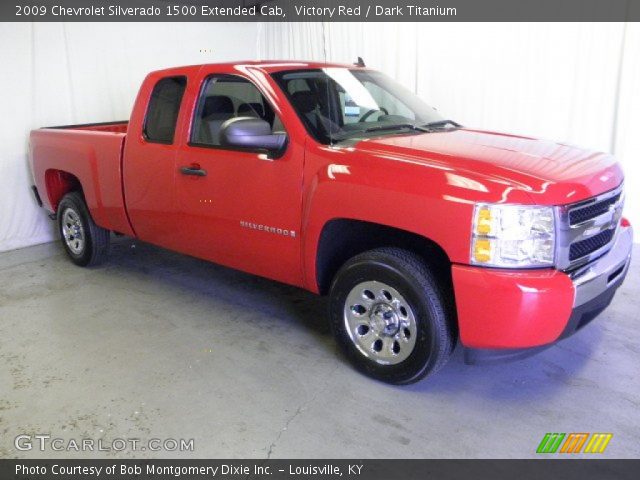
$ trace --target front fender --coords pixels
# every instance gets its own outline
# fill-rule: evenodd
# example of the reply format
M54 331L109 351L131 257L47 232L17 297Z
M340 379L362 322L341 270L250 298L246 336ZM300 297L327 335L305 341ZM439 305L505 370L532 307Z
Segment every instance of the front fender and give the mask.
M340 218L364 221L399 229L427 238L442 248L452 262L466 264L469 259L471 224L474 204L479 201L496 202L530 203L531 199L526 193L505 182L485 178L472 172L456 170L441 162L422 159L418 162L406 157L378 155L360 152L355 148L342 148L314 145L307 149L302 223L303 241L303 261L305 288L317 292L316 268L316 254L323 227L332 220Z

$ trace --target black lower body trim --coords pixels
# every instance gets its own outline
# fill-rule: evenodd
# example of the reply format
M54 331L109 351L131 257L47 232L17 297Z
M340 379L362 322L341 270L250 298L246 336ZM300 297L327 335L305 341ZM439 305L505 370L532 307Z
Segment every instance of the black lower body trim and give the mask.
M523 359L534 355L552 346L554 344L548 344L543 346L517 349L479 349L464 347L464 360L467 365L487 365L504 363Z
M574 308L565 328L561 334L559 340L569 337L588 324L607 308L611 302L615 294L617 287L606 290L596 297L580 306Z

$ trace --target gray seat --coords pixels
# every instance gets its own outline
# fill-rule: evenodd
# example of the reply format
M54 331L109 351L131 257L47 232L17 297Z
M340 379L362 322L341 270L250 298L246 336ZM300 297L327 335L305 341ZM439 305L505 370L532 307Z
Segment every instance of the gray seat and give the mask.
M258 118L265 119L265 114L263 105L259 103L255 102L249 103L243 103L239 105L237 112L238 116L245 116Z
M314 128L318 128L318 120L316 110L318 106L317 100L317 96L310 91L297 91L292 94L291 99L292 103Z
M317 95L310 91L297 91L292 94L291 99L292 103L304 117L308 123L314 130L323 132L329 135L337 132L341 129L335 123L325 116L323 115L321 106Z
M219 137L221 126L224 122L234 116L234 108L233 103L230 97L221 95L213 95L206 98L201 115L201 119L200 128L198 134L198 142L215 145L220 145Z

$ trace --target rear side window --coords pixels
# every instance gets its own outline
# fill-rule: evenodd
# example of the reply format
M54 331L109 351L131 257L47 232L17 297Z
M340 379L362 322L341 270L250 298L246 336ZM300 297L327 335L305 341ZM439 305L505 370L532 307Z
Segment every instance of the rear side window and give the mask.
M154 87L149 103L144 126L144 135L147 140L151 142L171 144L173 142L177 119L182 99L187 82L186 77L169 77L159 80Z

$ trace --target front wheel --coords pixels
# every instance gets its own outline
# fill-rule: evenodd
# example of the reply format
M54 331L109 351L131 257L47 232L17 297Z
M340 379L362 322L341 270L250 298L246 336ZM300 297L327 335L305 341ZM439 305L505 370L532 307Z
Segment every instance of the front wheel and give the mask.
M96 224L91 217L87 207L81 194L77 192L70 192L63 197L59 204L57 214L58 227L63 245L69 257L78 266L89 266L96 265L104 261L107 256L110 242L110 232Z
M330 310L332 330L341 348L357 369L374 378L391 384L407 384L415 382L436 371L446 363L454 347L455 339L451 322L447 315L446 305L436 278L422 259L411 252L396 248L382 248L360 254L347 262L339 271L332 285L330 295Z

